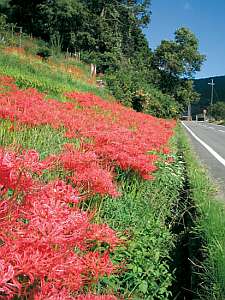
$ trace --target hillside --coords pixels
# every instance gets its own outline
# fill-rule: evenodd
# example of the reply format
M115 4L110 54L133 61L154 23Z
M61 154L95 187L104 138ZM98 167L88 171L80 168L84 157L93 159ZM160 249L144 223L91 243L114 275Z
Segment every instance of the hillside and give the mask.
M192 114L194 115L198 113L202 113L203 109L207 108L210 104L211 90L211 86L207 84L211 81L212 78L213 78L215 83L214 94L214 103L220 101L224 101L225 103L225 76L217 76L213 77L193 80L195 89L200 95L200 99L197 103L192 105Z
M149 46L148 40L144 33L143 29L150 24L151 14L151 0L127 1L115 0L111 1L93 0L55 0L51 1L45 0L34 1L7 0L0 2L0 43L15 45L14 40L18 36L20 47L26 48L23 42L24 35L41 39L45 42L37 48L36 54L50 56L52 50L65 53L74 57L80 57L83 62L94 65L97 73L102 75L114 97L125 105L133 108L137 111L147 113L163 118L177 118L190 101L195 98L192 82L185 79L199 70L206 57L199 52L199 43L193 32L187 28L178 28L174 33L174 40L164 41L153 51Z
M1 228L0 273L5 279L0 284L0 295L12 299L16 296L39 299L111 300L132 297L142 299L154 296L167 298L173 281L168 258L173 247L174 237L167 222L172 218L171 206L177 201L178 191L182 183L182 165L176 155L176 146L169 143L176 122L156 118L123 106L114 99L106 89L97 87L95 79L89 76L89 66L63 55L44 60L25 49L2 47L0 57L0 181L1 188L0 217ZM159 209L163 212L158 214Z

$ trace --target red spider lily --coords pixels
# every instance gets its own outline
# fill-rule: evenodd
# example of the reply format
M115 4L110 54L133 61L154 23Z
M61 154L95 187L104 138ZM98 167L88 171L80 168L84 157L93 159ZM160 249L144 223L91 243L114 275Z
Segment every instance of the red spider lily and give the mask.
M52 157L42 161L39 160L39 155L36 151L32 150L25 151L20 155L15 153L11 151L6 151L0 147L0 183L5 192L8 189L16 189L22 191L28 190L33 184L31 173L41 174L43 170L48 169L53 166L54 162L54 158Z
M104 224L93 224L92 213L83 212L79 207L79 203L82 199L79 194L77 189L90 193L108 194L115 197L119 195L115 184L114 175L115 166L125 169L131 169L139 173L144 179L152 179L152 174L156 169L155 163L158 158L157 152L169 153L167 146L168 141L173 133L174 122L162 120L141 113L137 113L115 102L107 102L89 93L70 93L66 95L69 99L67 103L61 103L53 99L46 100L44 95L33 89L21 90L16 87L13 80L8 77L0 77L0 118L13 121L13 131L24 125L29 126L37 126L46 124L57 130L64 126L67 138L79 138L80 142L79 150L68 143L58 156L51 156L41 161L37 152L33 150L24 151L20 154L0 148L0 222L1 226L0 241L0 299L11 299L15 296L25 296L31 299L37 299L68 300L72 299L85 300L116 300L114 296L94 295L90 293L86 295L79 295L82 291L98 281L100 277L112 274L118 268L112 264L109 253L120 243L115 231ZM56 163L61 165L71 172L70 178L76 189L62 181L57 180L44 185L39 181L34 179L34 174L41 175L44 170L54 167ZM12 196L8 197L10 191Z
M60 160L63 165L65 169L73 171L72 181L79 187L87 188L85 190L90 190L101 195L108 194L112 196L118 196L119 194L116 189L116 187L113 183L113 176L111 172L105 169L100 166L100 161L96 155L94 151L89 151L81 152L77 150L71 145L67 144L64 152L60 156Z
M51 281L50 283L46 283L43 285L41 290L37 293L35 293L34 298L34 300L74 300L74 298L70 296L68 290L64 288L60 290L56 289L53 285L52 287Z
M0 262L0 299L5 299L13 297L14 293L18 290L18 285L16 284L15 283L13 279L14 277L14 269L12 265L7 263L5 263L5 261L1 259Z
M20 124L26 124L30 126L35 126L44 124L48 124L56 129L62 126L66 129L66 136L70 138L78 137L83 141L83 145L88 151L93 153L102 162L98 171L100 175L94 174L89 178L88 185L84 184L84 178L76 180L78 184L83 184L89 187L94 187L97 191L101 193L105 193L104 188L99 187L99 181L95 187L92 179L95 177L107 176L106 172L101 173L105 166L111 170L116 164L123 169L132 169L140 173L140 175L147 179L152 179L152 172L156 170L155 162L157 159L157 155L148 154L151 151L160 151L164 148L172 134L172 129L175 124L175 122L158 119L151 116L138 113L115 102L107 102L96 96L89 93L66 93L71 102L67 103L61 103L53 99L45 100L45 96L33 89L21 90L12 90L0 94L0 117L15 120ZM112 187L111 194L116 195L115 188ZM86 138L90 139L93 143L85 143ZM82 159L86 159L84 154ZM108 182L111 180L109 175ZM80 107L76 107L78 103ZM100 184L104 185L104 181Z
M77 300L117 300L117 298L115 296L111 295L95 295L89 294L91 295L81 295L75 298Z
M19 186L25 182L18 179L16 189L23 191L18 202L16 196L12 206L10 199L5 198L0 204L0 220L1 224L0 247L0 273L1 277L0 284L0 295L11 299L16 295L25 295L29 297L33 293L36 298L41 297L56 297L55 290L59 291L58 295L67 295L69 300L69 292L78 292L84 286L95 282L102 276L111 274L117 268L112 264L108 252L120 243L114 231L104 224L99 225L91 223L91 218L88 213L79 209L77 205L80 200L76 190L62 181L55 181L45 185L34 180L27 190ZM0 164L0 173L4 175L4 183L7 187L11 186L10 172L13 167L17 174L22 165L24 178L32 179L33 172L41 172L44 168L44 164L40 161L37 153L33 151L28 151L20 155L2 149L2 164ZM102 242L108 244L107 251L103 251L101 246ZM47 283L51 284L52 289L46 289ZM95 251L91 250L94 246Z

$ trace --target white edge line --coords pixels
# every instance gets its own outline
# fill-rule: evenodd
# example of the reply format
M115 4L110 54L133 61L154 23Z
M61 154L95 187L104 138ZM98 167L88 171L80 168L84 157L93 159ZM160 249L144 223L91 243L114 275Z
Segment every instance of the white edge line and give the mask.
M224 159L215 151L207 144L203 141L197 136L192 131L188 126L183 123L185 122L181 122L182 124L189 132L194 138L208 150L225 168L225 159Z

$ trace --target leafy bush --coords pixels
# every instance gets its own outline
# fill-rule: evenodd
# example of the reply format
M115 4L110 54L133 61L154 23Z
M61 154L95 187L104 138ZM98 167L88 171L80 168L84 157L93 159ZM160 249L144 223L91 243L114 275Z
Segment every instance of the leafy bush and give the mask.
M139 112L144 112L158 117L167 118L173 118L178 116L182 108L179 104L175 99L168 95L164 94L158 89L144 80L142 73L137 71L131 66L128 65L126 66L106 75L106 80L109 88L115 97L121 101L125 105L133 108Z
M220 102L220 101L213 104L213 105L210 109L212 116L217 120L225 120L225 102Z
M46 47L43 47L39 49L38 50L36 54L41 57L45 60L47 60L51 55L51 51L50 49Z
M166 118L176 118L179 114L180 110L180 106L171 96L164 94L159 90L153 87L150 86L146 88L146 91L140 90L136 91L135 95L134 95L132 100L133 104L133 108L138 111L140 111L153 115L157 117Z

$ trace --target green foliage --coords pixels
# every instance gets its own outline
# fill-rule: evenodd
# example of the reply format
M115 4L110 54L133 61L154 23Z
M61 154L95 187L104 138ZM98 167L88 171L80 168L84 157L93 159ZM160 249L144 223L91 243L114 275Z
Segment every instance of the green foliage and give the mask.
M51 50L47 47L43 47L38 49L36 54L41 57L45 60L47 60L51 55Z
M112 49L119 48L124 54L129 48L129 51L136 47L133 37L140 26L148 23L149 17L148 9L149 5L149 0L139 1L126 1L116 0L112 1L58 0L46 1L48 0L30 1L28 5L26 1L10 0L11 9L9 14L10 20L19 24L24 27L25 31L30 32L45 39L50 40L57 34L60 38L63 49L70 48L71 52L76 49L81 50L94 51L102 53L111 51Z
M171 295L170 289L173 279L170 268L170 255L174 245L174 237L170 231L173 221L176 217L173 211L173 207L176 207L179 198L179 194L184 179L183 174L184 168L179 158L176 155L174 164L168 164L162 161L159 165L159 169L155 175L155 181L142 181L138 176L129 172L119 172L118 179L122 190L123 196L115 200L106 198L101 207L101 217L110 224L111 227L124 233L129 236L129 241L124 244L123 248L119 249L115 254L114 259L121 264L126 263L124 272L106 280L109 288L115 292L119 291L127 299L169 299ZM100 286L103 287L106 283L104 279ZM168 225L168 219L172 220Z
M198 41L194 34L190 30L186 28L179 28L175 33L175 37L174 41L169 41L163 40L157 48L154 53L154 63L155 67L159 70L161 77L158 83L159 86L162 91L169 94L174 97L178 102L184 106L191 102L198 99L198 94L194 90L193 86L193 82L187 79L192 78L195 73L200 70L201 66L205 59L205 56L201 54L198 50Z
M6 20L6 16L4 14L0 14L0 29L1 31L5 30L5 29L7 25Z
M211 115L217 120L225 120L225 102L223 102L219 101L214 104L213 105L210 110L211 111Z
M137 110L138 111L142 111L149 114L162 118L175 118L179 115L180 111L180 107L179 103L174 100L171 96L164 94L159 90L151 86L148 86L145 91L141 90L137 91L134 96L133 99L132 104L133 102L133 108Z
M105 77L109 87L114 96L127 106L131 107L137 111L142 112L148 113L158 117L169 118L174 118L178 116L181 108L178 102L172 97L163 93L147 81L145 75L145 71L140 65L140 69L138 71L133 65L126 63L128 64L122 64L118 69L113 72L109 72ZM152 74L148 74L149 78Z

